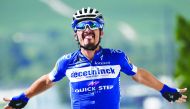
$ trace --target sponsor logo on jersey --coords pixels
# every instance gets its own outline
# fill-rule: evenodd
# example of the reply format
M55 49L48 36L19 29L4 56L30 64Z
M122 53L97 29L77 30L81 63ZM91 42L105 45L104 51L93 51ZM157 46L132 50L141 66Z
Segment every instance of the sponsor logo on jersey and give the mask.
M92 81L87 85L90 86L95 86L99 84L101 82L97 81Z
M71 57L71 53L67 54L66 54L61 57L61 59L70 59Z
M108 64L106 65L110 64L110 61L106 62L101 62L95 61L95 65L105 65Z
M66 72L67 77L69 78L70 82L76 82L88 80L95 79L111 78L116 78L118 75L120 71L120 65L106 65L104 66L91 66L87 67L79 68L68 69Z
M111 85L102 85L104 86L92 87L84 87L86 88L73 89L73 92L77 93L86 92L94 92L101 91L114 89L112 88L115 86Z
M110 74L115 74L115 70L112 68L105 69L101 69L97 68L97 69L85 71L78 71L80 72L76 71L76 73L74 70L72 74L71 72L71 78L75 78L84 76L87 77L88 75L88 77L101 75Z

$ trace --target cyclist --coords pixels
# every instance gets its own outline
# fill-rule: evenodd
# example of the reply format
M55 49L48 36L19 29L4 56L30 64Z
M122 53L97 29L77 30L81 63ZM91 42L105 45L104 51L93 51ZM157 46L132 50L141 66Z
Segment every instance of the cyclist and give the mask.
M187 96L181 94L187 91L187 88L177 90L176 88L172 88L162 83L158 80L150 73L146 69L136 67L135 65L130 62L127 56L123 51L106 48L102 48L100 45L101 38L103 37L104 20L102 14L94 8L87 7L89 8L83 8L77 11L73 16L72 27L75 33L75 40L79 43L80 49L69 54L63 55L57 62L55 66L51 72L41 77L37 80L24 92L17 96L15 96L11 99L7 98L4 98L5 101L9 102L7 106L3 109L23 108L28 102L30 98L48 89L54 85L54 83L60 80L64 77L68 77L70 83L71 103L73 109L120 109L120 71L131 77L139 83L143 84L152 88L160 92L162 96L170 102L176 102L181 103L186 102Z

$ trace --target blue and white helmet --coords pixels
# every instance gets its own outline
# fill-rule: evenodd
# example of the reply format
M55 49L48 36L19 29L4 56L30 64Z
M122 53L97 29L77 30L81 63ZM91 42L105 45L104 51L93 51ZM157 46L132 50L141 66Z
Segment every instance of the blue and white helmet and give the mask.
M96 21L102 25L101 29L103 29L104 24L104 20L102 14L94 8L93 8L87 7L89 8L83 8L79 10L78 9L74 15L73 13L73 19L72 26L73 30L77 24L82 21L87 20L91 20Z

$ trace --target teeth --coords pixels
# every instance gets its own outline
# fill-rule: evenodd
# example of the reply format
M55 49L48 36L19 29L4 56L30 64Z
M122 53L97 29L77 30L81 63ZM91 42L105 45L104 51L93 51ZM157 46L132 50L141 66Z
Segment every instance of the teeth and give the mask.
M93 37L93 35L86 35L85 38L92 39Z
M92 38L92 36L85 36L85 38Z

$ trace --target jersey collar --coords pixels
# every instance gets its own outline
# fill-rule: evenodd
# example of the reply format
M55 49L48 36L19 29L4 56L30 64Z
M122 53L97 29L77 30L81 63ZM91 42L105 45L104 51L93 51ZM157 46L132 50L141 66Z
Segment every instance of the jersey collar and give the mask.
M100 49L97 51L96 52L92 60L100 58L101 55L102 57L103 49L100 45ZM88 58L82 54L81 50L79 48L79 58L81 58L82 60L86 59L84 60L88 60Z

